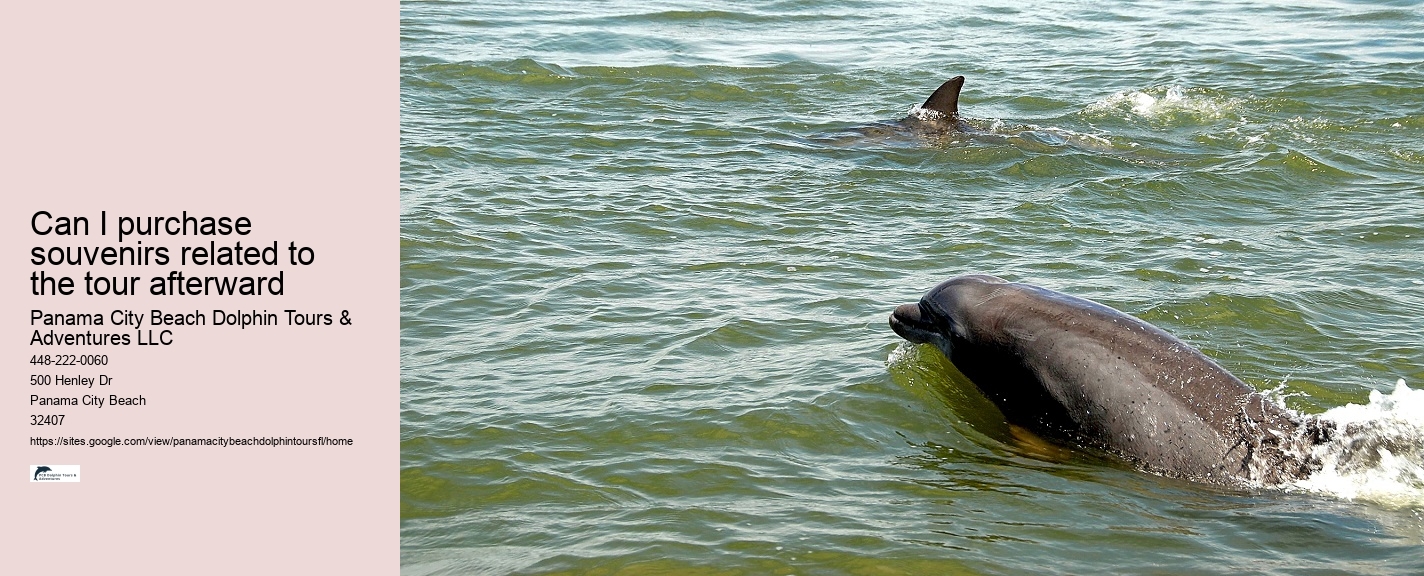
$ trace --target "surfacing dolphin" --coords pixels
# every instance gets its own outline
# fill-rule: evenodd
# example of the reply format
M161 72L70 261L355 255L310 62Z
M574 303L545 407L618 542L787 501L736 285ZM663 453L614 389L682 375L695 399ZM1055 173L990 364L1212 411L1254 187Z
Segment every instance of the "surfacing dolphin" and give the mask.
M1065 150L1114 155L1133 162L1155 162L1151 155L1143 156L1143 150L1135 144L1119 146L1111 139L1098 135L1079 133L1069 129L1028 125L1006 124L998 120L989 121L960 116L959 97L965 82L965 76L956 76L944 82L921 104L912 108L904 118L890 122L881 122L853 128L854 136L848 138L838 137L830 140L839 144L888 143L910 143L917 146L928 144L939 146L972 142L982 145L1015 147L1031 154L1052 153Z
M907 117L901 120L900 124L916 131L930 132L967 131L967 126L960 121L958 105L959 96L966 78L961 75L950 79L942 84L917 108L913 109Z
M897 306L889 320L892 330L912 343L932 343L1002 411L1006 419L1046 437L1112 453L1155 473L1216 484L1270 486L1302 478L1321 468L1305 448L1328 439L1334 429L1314 419L1297 416L1259 394L1191 346L1152 325L1104 305L1032 285L1013 283L985 274L952 278L929 291L918 303Z
M855 132L861 137L870 137L877 141L897 137L914 136L916 141L923 139L940 139L951 134L975 132L971 126L962 120L959 114L958 103L960 93L965 81L965 76L957 76L942 83L922 104L911 109L907 116L892 122L881 122L856 128Z

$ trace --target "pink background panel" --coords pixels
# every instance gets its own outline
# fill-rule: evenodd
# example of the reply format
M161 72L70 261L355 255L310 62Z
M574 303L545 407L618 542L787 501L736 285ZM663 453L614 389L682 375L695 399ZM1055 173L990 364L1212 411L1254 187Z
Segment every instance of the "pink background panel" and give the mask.
M0 128L0 234L3 238L0 376L0 484L4 490L6 572L61 574L393 574L399 571L399 340L398 5L394 2L81 2L6 4L0 11ZM110 314L114 310L188 312L218 309L277 312L279 327L173 327L173 346L44 347L31 345L30 310ZM122 243L167 246L175 260L166 266L33 266L28 255L33 246L119 246L115 228L119 216L177 216L185 210L195 216L247 216L254 222L250 236L130 238ZM83 437L329 436L355 439L354 447L32 447L30 436ZM31 409L29 375L33 374L112 375L112 393L147 398L147 407ZM147 279L172 270L200 276L285 274L284 296L149 296ZM83 273L142 276L142 292L133 296L83 296L31 296L29 276L38 269L82 278ZM178 265L180 247L207 243L281 244L281 266L227 267ZM37 236L30 231L30 218L37 210L91 218L91 236ZM108 367L31 367L31 355L72 353L109 355ZM30 464L79 464L80 483L28 483ZM352 326L287 327L285 309L353 316ZM288 242L313 247L317 261L306 267L286 264ZM66 413L63 426L30 426L31 413ZM99 211L109 213L109 236L98 236ZM49 395L79 395L89 390L63 389ZM131 327L104 326L106 330L136 334Z

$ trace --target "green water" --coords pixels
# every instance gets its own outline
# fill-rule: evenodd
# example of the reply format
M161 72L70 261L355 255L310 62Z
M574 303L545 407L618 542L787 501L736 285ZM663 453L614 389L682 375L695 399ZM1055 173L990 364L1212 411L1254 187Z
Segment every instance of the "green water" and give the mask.
M1300 491L1219 489L1147 475L1120 463L1015 436L987 401L936 350L904 344L885 324L890 311L953 275L981 271L1097 300L1143 318L1187 340L1259 390L1279 389L1291 408L1315 414L1406 382L1424 384L1424 11L1417 2L1291 4L1268 2L1142 3L991 2L974 6L802 1L736 3L408 2L402 4L402 368L401 519L403 574L1424 573L1424 510ZM973 133L918 135L892 125L946 78L966 75L960 108Z

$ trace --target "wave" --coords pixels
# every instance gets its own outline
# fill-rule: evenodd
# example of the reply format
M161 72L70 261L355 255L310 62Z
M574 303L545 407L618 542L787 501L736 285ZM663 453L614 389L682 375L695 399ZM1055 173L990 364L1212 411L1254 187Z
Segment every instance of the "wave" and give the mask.
M1084 112L1090 116L1137 118L1180 124L1202 123L1239 118L1240 100L1195 89L1187 89L1176 85L1149 89L1118 92L1088 106Z
M1317 416L1321 421L1335 424L1337 433L1331 440L1313 447L1310 454L1323 465L1320 470L1293 484L1293 488L1353 500L1365 500L1392 507L1424 507L1424 390L1411 390L1401 378L1391 393L1371 391L1367 405L1349 404L1329 410Z

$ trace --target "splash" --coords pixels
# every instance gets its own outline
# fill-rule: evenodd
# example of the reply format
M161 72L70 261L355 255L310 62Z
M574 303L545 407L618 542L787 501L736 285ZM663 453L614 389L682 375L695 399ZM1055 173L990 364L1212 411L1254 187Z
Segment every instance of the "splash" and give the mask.
M915 345L904 342L899 342L891 351L887 358L886 363L887 367L898 367L903 366L914 360L914 354L916 349Z
M907 117L927 122L943 122L951 120L950 116L937 110L924 108L919 104L914 104L907 112Z
M1125 95L1132 106L1132 112L1140 116L1153 116L1170 107L1181 107L1184 102L1184 92L1179 86L1173 86L1168 88L1165 94L1160 98L1141 92L1132 92Z
M1371 391L1367 405L1350 404L1332 409L1318 416L1323 421L1334 422L1337 432L1334 438L1313 448L1311 453L1324 465L1320 471L1294 483L1295 488L1351 499L1367 500L1393 507L1424 507L1424 390L1410 389L1401 378L1390 394Z
M1239 104L1236 100L1204 93L1199 90L1188 91L1178 85L1137 91L1118 92L1089 106L1086 111L1095 115L1114 115L1123 114L1153 120L1210 121L1234 116L1234 111Z

